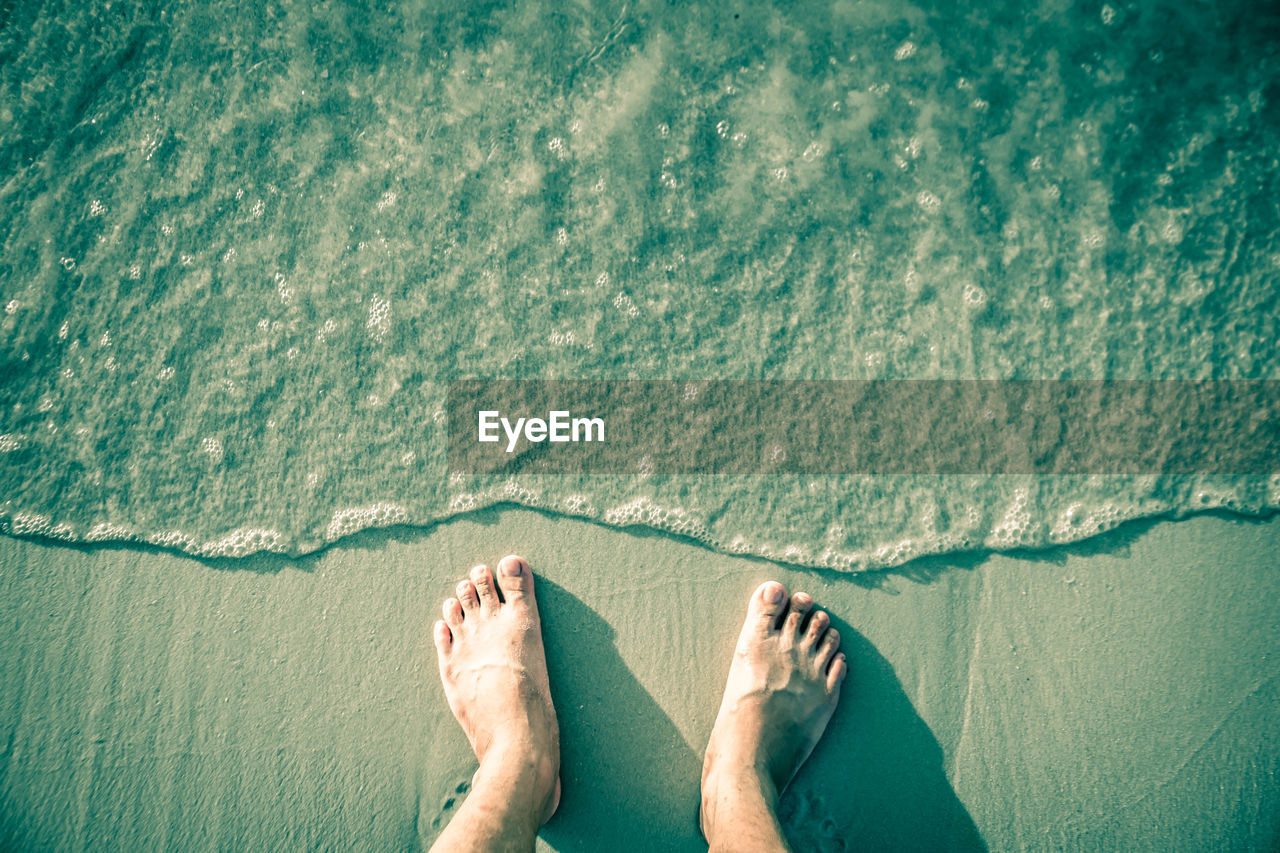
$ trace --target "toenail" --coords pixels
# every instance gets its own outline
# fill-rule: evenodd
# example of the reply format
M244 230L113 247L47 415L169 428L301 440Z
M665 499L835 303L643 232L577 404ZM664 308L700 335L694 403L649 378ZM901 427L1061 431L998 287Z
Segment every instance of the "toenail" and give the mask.
M511 559L504 562L501 567L504 575L511 577L518 577L522 574L523 564L521 560L517 559Z
M764 597L766 601L775 604L779 603L783 600L784 594L783 588L778 584L772 583L768 585L764 591Z

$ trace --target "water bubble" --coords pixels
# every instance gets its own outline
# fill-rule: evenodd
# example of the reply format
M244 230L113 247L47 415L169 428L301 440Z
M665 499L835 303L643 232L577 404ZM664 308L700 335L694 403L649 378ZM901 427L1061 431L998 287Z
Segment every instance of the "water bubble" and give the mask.
M279 531L257 528L238 528L219 540L204 543L194 550L198 553L206 556L229 557L241 557L261 551L282 553L285 551Z
M374 526L385 526L404 523L408 517L407 509L400 505L382 502L360 507L349 508L336 511L332 517L326 529L325 538L331 542L362 529Z
M376 339L380 339L386 335L390 327L390 301L375 294L371 299L366 327Z
M917 47L912 41L905 41L894 51L894 60L901 61L911 57L916 53Z
M73 258L63 256L59 261L65 270L70 271L75 269L76 263Z
M103 215L107 210L106 206L101 203L101 201L95 199L90 203L89 214L92 217L97 217Z
M1102 23L1108 26L1112 24L1114 20L1116 12L1114 8L1109 5L1103 5L1100 15Z
M202 439L201 448L215 463L221 463L224 457L224 449L220 440L214 437L206 437Z
M587 497L579 494L574 494L565 497L561 503L567 511L579 514L591 514L592 508Z
M613 305L627 316L632 317L638 316L639 310L633 300L624 292L619 292L614 298Z

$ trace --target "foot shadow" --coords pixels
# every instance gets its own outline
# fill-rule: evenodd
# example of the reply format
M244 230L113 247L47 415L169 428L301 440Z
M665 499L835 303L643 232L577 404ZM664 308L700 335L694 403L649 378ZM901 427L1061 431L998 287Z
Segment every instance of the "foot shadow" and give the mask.
M849 667L840 702L828 730L780 803L780 817L789 840L796 850L832 851L853 850L865 851L983 853L988 849L973 821L946 778L943 750L925 722L919 717L887 660L858 631L834 618Z
M614 645L614 628L566 589L540 577L537 592L541 611L554 617L543 619L543 634L561 733L562 798L558 811L539 835L560 853L598 853L602 850L653 851L706 850L695 828L702 758L689 747L675 725L634 676Z

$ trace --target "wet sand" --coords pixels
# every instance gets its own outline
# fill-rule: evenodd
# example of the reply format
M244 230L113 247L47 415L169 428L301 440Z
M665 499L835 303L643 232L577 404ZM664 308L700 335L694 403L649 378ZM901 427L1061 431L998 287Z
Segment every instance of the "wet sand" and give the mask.
M129 548L78 549L0 538L0 847L7 849L417 849L430 843L463 796L475 762L440 693L428 630L441 601L467 566L515 551L529 558L536 572L563 743L564 801L539 844L558 851L703 850L695 820L701 749L710 730L746 595L768 576L813 593L844 636L851 672L830 731L783 801L784 818L798 849L989 850L1274 850L1280 834L1280 519L1260 523L1218 516L1129 525L1091 542L1036 554L970 556L914 564L904 573L863 577L790 570L769 563L720 555L661 535L638 535L519 510L478 513L424 532L405 529L361 535L312 558L212 562Z

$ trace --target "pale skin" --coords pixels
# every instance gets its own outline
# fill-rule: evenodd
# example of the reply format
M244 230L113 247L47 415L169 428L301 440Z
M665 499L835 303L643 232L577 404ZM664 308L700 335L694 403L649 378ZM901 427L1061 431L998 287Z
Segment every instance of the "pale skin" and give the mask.
M435 851L532 851L539 827L553 814L559 801L559 732L547 674L532 572L527 562L513 554L500 561L495 572L477 565L444 603L433 633L446 698L480 761L469 794L431 850ZM776 815L778 798L820 738L836 705L848 666L829 618L803 591L790 596L782 585L770 580L753 591L733 658L724 695L708 744L702 769L700 824L712 852L789 850Z

